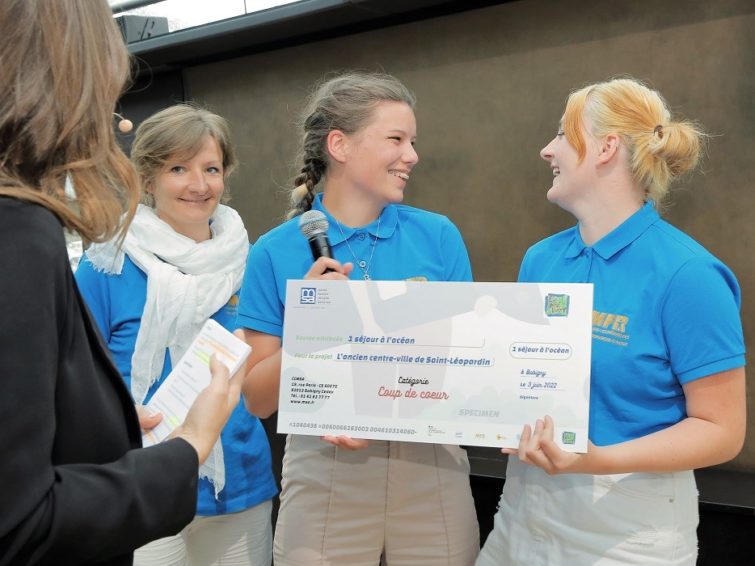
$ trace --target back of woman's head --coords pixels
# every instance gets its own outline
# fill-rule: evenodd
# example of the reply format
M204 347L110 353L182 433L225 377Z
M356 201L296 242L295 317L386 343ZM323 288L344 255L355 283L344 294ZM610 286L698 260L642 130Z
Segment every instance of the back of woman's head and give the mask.
M157 112L141 123L136 132L131 151L131 158L140 176L143 187L149 186L169 161L188 159L196 155L208 137L214 138L222 155L223 174L225 178L235 169L237 162L231 142L229 126L226 120L220 116L201 108L187 104L178 104ZM142 200L149 205L153 204L151 194L143 191Z
M327 149L327 138L330 131L338 130L348 134L354 134L369 123L378 104L385 101L402 102L414 109L415 99L412 93L396 78L388 74L359 72L348 72L322 81L316 85L302 114L302 143L300 155L301 167L300 172L294 180L294 188L291 194L292 207L288 213L289 219L310 209L315 195L315 188L327 171L329 160Z
M662 96L639 81L631 78L619 78L587 86L572 93L568 99L563 120L563 128L568 140L576 149L581 160L585 156L586 146L581 132L582 116L589 118L592 125L592 134L599 138L611 133L618 134L628 150L629 167L633 181L643 188L648 199L659 202L667 195L671 181L697 166L704 135L697 125L688 121L674 121Z
M2 40L0 61L0 193L43 204L57 214L66 225L91 240L101 240L112 236L118 229L122 213L132 214L138 197L136 176L122 152L117 148L112 123L112 111L129 73L128 54L105 0L83 2L78 0L3 0L0 4L0 36ZM65 179L69 174L77 193L76 212L65 193Z

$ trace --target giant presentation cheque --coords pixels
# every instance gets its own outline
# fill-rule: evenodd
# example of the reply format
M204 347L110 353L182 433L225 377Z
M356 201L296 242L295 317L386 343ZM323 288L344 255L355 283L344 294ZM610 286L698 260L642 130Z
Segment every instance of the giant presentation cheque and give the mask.
M566 284L294 280L287 284L278 424L278 432L312 435L345 435L358 438L504 447L516 447L523 426L547 415L554 417L557 441L564 450L584 452L587 447L593 288L591 284Z

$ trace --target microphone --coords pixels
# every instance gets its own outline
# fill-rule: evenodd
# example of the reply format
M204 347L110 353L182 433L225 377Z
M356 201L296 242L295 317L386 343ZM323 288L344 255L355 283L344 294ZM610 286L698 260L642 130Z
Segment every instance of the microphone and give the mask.
M324 257L333 258L333 252L327 234L329 224L327 219L321 211L315 210L310 210L305 212L300 216L299 223L299 228L302 233L307 239L309 243L313 258L316 260L320 257ZM333 271L329 269L326 271Z
M132 121L125 118L118 113L114 112L113 114L120 119L118 123L118 129L123 133L128 133L133 129L133 125Z

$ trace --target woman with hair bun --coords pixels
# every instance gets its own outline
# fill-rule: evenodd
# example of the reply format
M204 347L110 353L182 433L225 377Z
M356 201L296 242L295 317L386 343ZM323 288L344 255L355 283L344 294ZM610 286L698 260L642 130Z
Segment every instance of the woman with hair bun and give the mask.
M291 219L260 237L250 252L239 308L239 322L252 349L243 391L248 410L263 417L277 410L286 283L287 279L345 279L471 281L471 269L465 246L458 230L447 217L401 204L411 173L419 158L414 146L417 134L413 96L401 82L389 75L366 73L344 73L318 84L304 113L300 173L293 182ZM274 541L275 566L405 566L472 565L479 550L479 533L469 482L469 466L465 451L457 446L331 437L288 435L283 465L281 503ZM307 240L299 233L298 216L312 208L328 217L328 234L335 259L322 257L313 262ZM359 378L370 379L368 369Z
M632 78L622 78L587 86L570 95L556 136L540 153L555 175L546 198L577 217L577 226L541 241L528 250L521 265L519 281L594 283L594 296L589 445L585 454L563 452L553 441L556 424L548 415L523 429L518 449L502 450L510 455L504 488L493 528L476 566L560 564L577 565L695 565L697 554L697 491L692 470L729 461L742 449L745 430L745 350L739 313L740 290L733 273L701 245L660 218L656 208L667 194L670 182L697 166L703 134L693 123L673 120L661 95Z

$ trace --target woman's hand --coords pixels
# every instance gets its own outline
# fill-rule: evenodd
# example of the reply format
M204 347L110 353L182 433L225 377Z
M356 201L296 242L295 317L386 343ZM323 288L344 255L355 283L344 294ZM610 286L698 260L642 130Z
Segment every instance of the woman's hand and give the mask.
M343 264L332 258L321 256L312 265L304 276L304 279L321 279L344 280L349 278L349 274L353 269L353 263L349 262Z
M175 429L169 438L177 437L182 438L191 444L197 452L200 465L206 460L233 410L239 404L241 383L244 373L243 368L232 377L228 378L228 368L213 355L210 359L210 370L212 377L209 385L201 391L190 408L184 422Z
M365 439L357 439L344 435L338 436L324 436L320 439L337 447L353 451L367 448L369 444L369 441Z
M521 462L539 467L546 471L550 475L566 473L586 473L585 464L588 455L563 451L554 440L554 423L552 418L546 415L543 419L537 419L534 429L529 425L525 425L520 440L518 449L504 448L500 452L510 455L517 456ZM588 448L588 454L597 448L590 442Z
M142 405L137 404L135 407L137 414L140 428L144 432L151 430L161 422L163 418L162 414Z
M518 449L502 449L503 453L518 456L522 462L540 467L550 474L571 473L609 474L641 472L662 473L696 469L726 462L738 454L744 442L746 426L745 368L736 368L694 380L683 385L686 402L687 417L671 426L634 439L610 445L596 446L589 442L587 454L564 453L554 441L554 424L550 416L537 421L534 429L525 425Z

